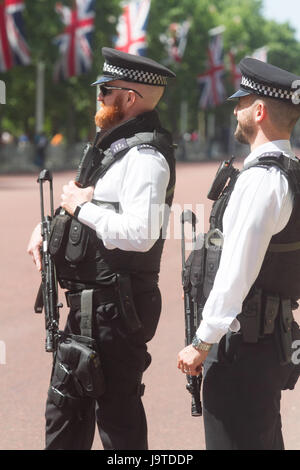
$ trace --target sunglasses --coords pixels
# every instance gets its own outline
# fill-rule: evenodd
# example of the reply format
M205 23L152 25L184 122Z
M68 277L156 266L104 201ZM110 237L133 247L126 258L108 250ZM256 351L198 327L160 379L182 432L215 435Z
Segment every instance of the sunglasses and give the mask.
M115 86L99 85L100 92L101 92L104 97L110 95L112 92L112 90L123 90L132 91L134 92L142 98L144 97L137 91L131 88L119 87Z

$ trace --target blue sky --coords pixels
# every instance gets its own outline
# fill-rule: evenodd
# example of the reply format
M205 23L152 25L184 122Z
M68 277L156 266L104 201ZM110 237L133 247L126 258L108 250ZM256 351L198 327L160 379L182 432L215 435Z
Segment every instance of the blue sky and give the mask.
M281 23L288 21L296 30L296 37L300 42L300 0L263 0L263 6L264 4L263 12L264 16L269 19L273 19Z

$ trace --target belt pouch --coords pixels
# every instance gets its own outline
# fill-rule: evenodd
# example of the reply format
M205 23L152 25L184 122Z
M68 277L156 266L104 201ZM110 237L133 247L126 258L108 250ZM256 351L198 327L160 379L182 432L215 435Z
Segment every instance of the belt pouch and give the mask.
M71 224L69 232L69 237L66 250L65 257L69 262L76 264L80 262L85 256L87 248L88 240L88 232L84 225L82 224L73 217Z
M221 247L214 246L210 246L206 247L206 253L205 272L203 290L204 298L208 298L210 292L213 286L216 274L219 267L220 259L222 251Z
M238 318L241 326L241 330L243 337L243 341L246 343L255 343L258 341L260 330L261 306L261 301L262 293L260 289L255 289L253 294L244 302L242 311Z
M268 295L266 298L266 303L264 311L264 318L263 333L267 335L267 334L271 334L274 332L275 322L276 317L278 313L280 300L278 296L272 296Z
M281 366L287 364L291 362L292 350L292 330L293 316L291 307L291 303L290 299L281 299L276 332L276 342L278 350L280 362Z
M71 220L71 216L67 214L59 214L54 217L52 224L49 244L49 252L53 258L55 260L59 258L64 255L66 245L68 237Z

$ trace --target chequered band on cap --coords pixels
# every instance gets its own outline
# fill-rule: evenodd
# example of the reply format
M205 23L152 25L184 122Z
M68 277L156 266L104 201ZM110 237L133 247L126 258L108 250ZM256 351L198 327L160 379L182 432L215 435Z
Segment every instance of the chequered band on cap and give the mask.
M116 77L121 80L138 82L150 85L165 86L167 85L167 77L152 72L142 71L144 70L130 69L124 68L109 64L108 62L105 62L103 68L103 72L106 72Z
M295 91L275 87L261 84L256 82L249 78L243 75L242 77L241 84L244 88L257 94L264 96L281 99L292 100L295 93Z

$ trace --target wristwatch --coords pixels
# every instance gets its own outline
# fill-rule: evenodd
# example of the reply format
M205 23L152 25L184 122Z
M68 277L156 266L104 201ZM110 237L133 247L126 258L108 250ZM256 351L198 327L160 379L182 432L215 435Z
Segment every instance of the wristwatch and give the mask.
M89 201L86 201L76 206L73 216L77 219L78 219L78 216L80 211L84 204L87 204L85 203Z
M208 351L211 349L212 345L213 344L205 342L200 339L195 335L192 342L192 345L196 350L201 351Z

